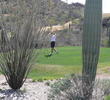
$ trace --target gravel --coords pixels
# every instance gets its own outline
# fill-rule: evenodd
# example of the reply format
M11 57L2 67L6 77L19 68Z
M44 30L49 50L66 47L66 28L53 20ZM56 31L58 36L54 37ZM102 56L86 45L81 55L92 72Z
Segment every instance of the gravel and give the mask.
M55 81L48 81L38 82L34 82L30 79L27 79L26 81L20 90L16 91L12 90L8 85L6 82L5 78L3 77L5 76L0 75L0 100L48 100L48 96L50 88L49 84L55 83L53 82ZM110 76L108 75L97 75L97 77L95 78L102 79L110 79Z
M15 91L11 89L10 88L6 82L4 77L2 76L0 76L0 81L1 79L0 84L0 100L48 100L48 94L50 87L46 85L46 81L44 82L32 82L32 81L31 79L27 79L23 86L20 90L16 91Z

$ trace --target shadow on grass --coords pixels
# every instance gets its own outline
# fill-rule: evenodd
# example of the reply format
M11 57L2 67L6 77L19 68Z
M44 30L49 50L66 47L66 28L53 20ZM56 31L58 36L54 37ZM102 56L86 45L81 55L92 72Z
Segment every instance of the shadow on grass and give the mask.
M51 54L47 54L49 55L45 55L45 57L51 57L53 55Z

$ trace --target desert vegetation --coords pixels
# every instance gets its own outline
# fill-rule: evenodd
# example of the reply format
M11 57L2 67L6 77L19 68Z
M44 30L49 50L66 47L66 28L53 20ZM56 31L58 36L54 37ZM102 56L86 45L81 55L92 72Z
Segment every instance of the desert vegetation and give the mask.
M41 24L38 23L41 23L41 22L42 21L38 20L36 18L38 12L37 12L36 8L38 4L35 0L31 1L29 6L29 1L26 1L18 0L12 5L10 4L6 5L8 4L4 1L2 1L0 6L1 6L2 11L5 11L5 13L10 15L7 22L4 18L4 15L1 15L1 20L2 18L1 25L1 37L0 60L1 58L0 63L1 71L4 75L7 81L7 82L12 89L20 89L23 84L25 81L32 65L32 63L31 61L33 58L34 49L36 46L36 49L42 47L42 40L44 40L44 34L42 30L40 29L43 27L43 23ZM15 9L13 5L17 5ZM10 3L13 2L15 1L10 1ZM36 25L39 25L39 27ZM33 42L37 41L36 42L36 43ZM36 10L36 13L35 11ZM37 55L37 52L36 53Z
M6 100L10 99L23 100L21 99L28 100L26 99L33 100L37 99L40 100L92 100L103 100L106 96L107 100L109 98L110 90L109 88L110 84L109 77L105 81L103 77L99 81L96 77L97 73L102 74L108 73L110 56L109 52L110 48L101 48L102 44L102 29L107 31L108 47L110 43L110 39L109 18L104 18L102 22L102 0L86 0L85 6L79 3L67 4L59 0L15 0L17 1L11 0L1 0L0 3L0 64L0 70L2 75L4 75L6 82L0 84L1 87L4 86L5 90L0 89L0 92L3 96L0 97L0 99ZM68 46L66 47L58 47L58 53L54 54L50 57L44 56L50 52L50 48L47 48L49 43L49 33L56 32L58 35L60 41L64 40L66 43L60 46ZM76 44L74 44L72 38L75 39L75 43L78 39L79 42ZM10 86L11 90L6 90L8 87L6 86ZM4 76L0 76L1 80ZM26 79L30 77L32 79Z

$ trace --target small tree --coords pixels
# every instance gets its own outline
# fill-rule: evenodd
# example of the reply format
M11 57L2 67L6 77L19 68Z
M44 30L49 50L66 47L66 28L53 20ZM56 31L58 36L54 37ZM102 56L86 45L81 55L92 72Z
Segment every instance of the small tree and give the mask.
M35 56L34 48L37 43L37 48L42 47L42 44L46 36L45 37L44 31L41 30L44 24L40 18L39 17L43 15L39 15L40 10L39 9L40 5L42 0L41 1L37 0L15 0L17 1L12 0L8 0L8 2L2 0L2 2L0 2L0 6L3 12L5 10L6 13L1 15L2 30L1 35L1 44L2 42L0 57L0 65L1 71L4 75L10 87L15 90L20 89L23 84L25 81L32 65L32 63L33 53Z

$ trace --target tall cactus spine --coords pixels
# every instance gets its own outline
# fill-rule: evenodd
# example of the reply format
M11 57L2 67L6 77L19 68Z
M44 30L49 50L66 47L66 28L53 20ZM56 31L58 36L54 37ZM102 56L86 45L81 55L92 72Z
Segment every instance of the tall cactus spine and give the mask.
M93 84L95 79L97 68L98 61L99 57L100 46L101 34L102 16L102 0L86 0L85 10L84 19L83 34L82 39L83 37L82 42L82 48L83 64L82 74L83 80L82 79L83 83L83 86L84 100L89 100L91 98L93 89Z

